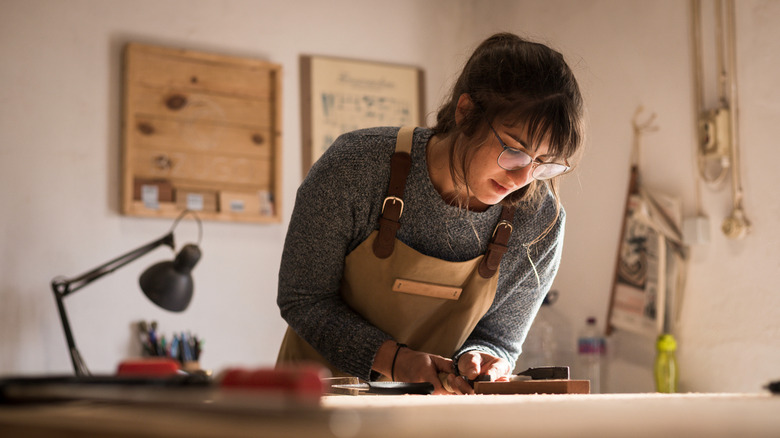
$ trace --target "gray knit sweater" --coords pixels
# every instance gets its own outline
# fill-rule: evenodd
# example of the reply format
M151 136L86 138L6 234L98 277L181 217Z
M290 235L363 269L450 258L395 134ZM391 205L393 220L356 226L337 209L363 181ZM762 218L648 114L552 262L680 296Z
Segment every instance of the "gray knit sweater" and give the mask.
M345 304L339 292L345 257L375 230L390 178L390 158L394 151L398 128L372 128L341 135L314 165L299 188L282 256L277 300L282 316L295 332L317 349L331 364L346 373L369 380L374 356L380 345L391 337L370 324ZM509 249L501 261L497 291L493 304L456 355L468 350L479 350L508 360L513 367L532 321L557 272L562 247L565 216L563 209L552 230L540 241L529 247L525 245L543 233L555 216L555 202L549 193L539 207L517 209ZM465 261L483 254L500 215L501 207L495 204L484 212L470 212L447 204L435 189L428 175L425 146L432 135L431 129L417 128L414 133L411 168L404 193L405 206L397 238L420 253L450 261Z

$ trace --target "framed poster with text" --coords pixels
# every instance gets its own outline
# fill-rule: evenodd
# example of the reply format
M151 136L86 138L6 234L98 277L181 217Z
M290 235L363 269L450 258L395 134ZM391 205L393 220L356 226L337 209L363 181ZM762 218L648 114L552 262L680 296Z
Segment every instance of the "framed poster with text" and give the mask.
M302 172L303 176L339 135L358 129L380 126L422 125L424 110L424 75L421 69L411 66L314 56L301 56L302 137L303 145Z

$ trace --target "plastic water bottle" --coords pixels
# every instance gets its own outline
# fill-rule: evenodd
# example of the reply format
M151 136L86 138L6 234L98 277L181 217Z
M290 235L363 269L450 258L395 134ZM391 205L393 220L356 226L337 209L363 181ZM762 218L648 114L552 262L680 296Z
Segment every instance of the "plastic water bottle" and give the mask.
M516 373L532 367L551 366L571 366L574 358L574 334L569 321L555 306L560 294L557 290L550 290L545 297L529 331L523 346L522 353L517 361Z
M657 353L654 369L656 387L656 391L662 393L675 393L678 389L678 370L675 351L677 346L674 337L670 334L661 334L658 338L656 343Z
M590 380L590 389L593 394L601 393L602 388L601 383L602 365L606 351L606 341L598 329L595 317L588 317L586 324L580 332L578 339L578 362L579 374L584 378Z

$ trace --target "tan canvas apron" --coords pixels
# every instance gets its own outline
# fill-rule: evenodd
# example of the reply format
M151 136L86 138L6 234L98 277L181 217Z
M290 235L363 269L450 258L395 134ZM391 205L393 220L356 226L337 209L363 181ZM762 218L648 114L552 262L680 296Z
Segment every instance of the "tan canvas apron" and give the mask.
M393 174L380 221L380 230L374 232L346 257L341 287L342 297L349 306L373 325L415 350L451 357L463 343L493 302L498 278L497 270L511 232L511 220L515 210L506 208L494 232L486 254L464 262L451 262L424 255L395 239L403 206L402 200L403 188L411 161L409 157L413 129L402 128L399 134L392 166ZM288 327L278 357L277 364L296 362L318 362L329 368L337 376L345 375L327 362L316 350ZM407 156L399 158L403 163L397 164L399 153ZM404 171L397 172L399 166L405 167Z

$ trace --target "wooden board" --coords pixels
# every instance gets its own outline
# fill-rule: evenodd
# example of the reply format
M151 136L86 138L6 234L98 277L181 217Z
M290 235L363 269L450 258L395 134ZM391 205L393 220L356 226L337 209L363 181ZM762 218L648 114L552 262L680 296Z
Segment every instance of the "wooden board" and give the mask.
M177 217L188 203L161 197L158 202L139 202L136 186L147 180L163 181L178 194L192 189L206 194L204 208L197 214L204 219L250 222L281 222L281 66L261 60L130 43L126 46L124 67L123 174L122 210L124 214L151 217ZM240 212L222 210L221 198L234 197L235 193L245 194L246 199L260 198L254 202L245 202L247 209Z
M474 389L477 394L533 394L537 393L542 394L590 394L590 380L556 379L553 380L534 380L499 382L474 382Z

